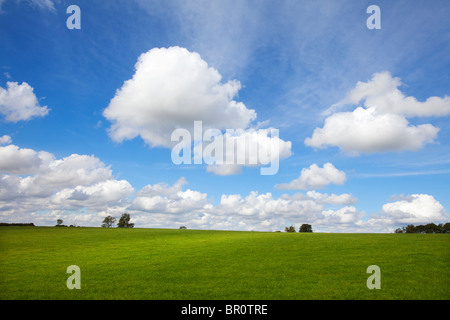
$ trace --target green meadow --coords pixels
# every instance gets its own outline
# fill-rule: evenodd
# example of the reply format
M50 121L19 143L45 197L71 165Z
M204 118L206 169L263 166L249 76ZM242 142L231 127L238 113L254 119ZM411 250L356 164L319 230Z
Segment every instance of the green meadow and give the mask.
M222 300L250 300L395 299L450 299L450 234L344 234L219 231L160 229L21 227L0 227L0 299L95 299ZM380 269L381 289L368 289L366 283L369 275L366 271L369 265L377 265ZM65 284L71 275L66 272L69 265L79 265L81 289L69 290Z

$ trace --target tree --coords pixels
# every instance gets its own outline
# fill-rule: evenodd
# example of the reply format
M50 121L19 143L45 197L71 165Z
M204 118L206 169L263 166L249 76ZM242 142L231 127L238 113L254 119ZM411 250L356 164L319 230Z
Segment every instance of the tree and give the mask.
M294 226L291 225L290 227L285 227L285 231L288 232L296 232Z
M450 223L446 223L443 225L442 232L443 233L450 233Z
M134 227L134 223L130 223L130 215L128 213L124 213L119 220L118 224L117 224L119 228L132 228Z
M312 227L310 224L302 224L299 230L299 232L313 232Z
M63 222L63 220L61 219L57 219L57 226L61 226Z
M108 216L103 220L102 227L109 228L111 228L114 224L116 222L116 218L111 216Z

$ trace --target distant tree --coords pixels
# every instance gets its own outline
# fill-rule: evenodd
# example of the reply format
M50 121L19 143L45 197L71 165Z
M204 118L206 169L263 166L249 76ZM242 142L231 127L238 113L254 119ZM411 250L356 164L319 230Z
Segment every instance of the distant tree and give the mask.
M407 225L405 228L405 233L416 233L416 227L414 225L410 224L411 225Z
M285 231L288 232L296 232L294 226L291 225L290 227L285 227Z
M450 233L450 223L445 223L442 228L442 233Z
M114 224L116 222L116 218L111 216L107 216L103 221L103 222L101 226L107 228L111 228Z
M61 226L63 222L63 220L61 219L57 219L57 226Z
M429 223L425 225L417 225L415 226L411 224L403 227L404 228L397 228L394 233L450 233L450 223L441 224L443 223L441 223L437 225L434 223Z
M302 224L299 230L299 232L313 232L312 227L310 224Z
M132 228L134 227L134 223L130 223L130 215L128 213L124 213L119 220L118 224L117 224L119 228Z
M180 226L179 229L185 229L183 230L187 229L186 226Z

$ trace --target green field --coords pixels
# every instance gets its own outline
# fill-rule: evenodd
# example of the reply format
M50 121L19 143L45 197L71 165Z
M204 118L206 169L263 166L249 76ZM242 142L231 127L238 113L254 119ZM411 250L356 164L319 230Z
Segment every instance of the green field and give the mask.
M450 234L352 234L249 232L151 229L24 227L0 227L0 299L166 299L170 300L213 299L227 300L332 299L450 299ZM381 271L381 289L369 290L365 284L369 275L365 272L369 265L378 265ZM81 289L68 290L66 283L69 276L66 272L69 265L78 265L81 271Z

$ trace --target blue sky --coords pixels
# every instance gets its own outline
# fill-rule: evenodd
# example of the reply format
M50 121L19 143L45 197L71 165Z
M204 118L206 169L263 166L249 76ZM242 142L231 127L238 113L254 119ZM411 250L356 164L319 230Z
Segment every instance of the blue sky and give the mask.
M1 220L7 222L33 222L38 225L53 225L59 217L69 224L99 226L104 217L129 212L137 227L153 227L252 230L283 230L285 225L311 223L317 232L391 232L402 225L448 222L450 163L450 131L448 127L450 112L450 29L448 1L208 1L109 1L1 0L0 5L0 205ZM171 143L168 138L174 129L192 124L194 120L203 121L205 126L222 130L240 127L250 133L266 127L278 129L283 148L280 152L279 170L273 175L260 175L260 166L223 167L213 168L204 165L175 165L171 159ZM68 29L66 8L74 3L80 7L81 29ZM365 10L374 3L381 10L381 29L367 29L366 22L370 15ZM274 139L259 135L264 143L270 144Z

